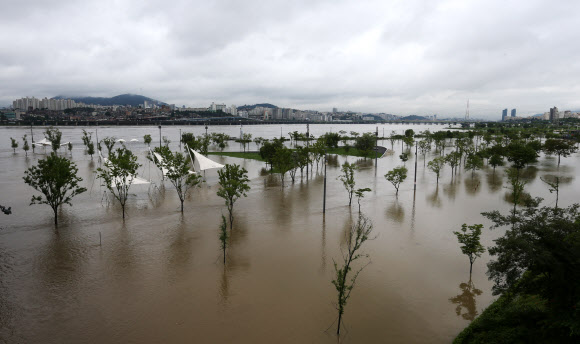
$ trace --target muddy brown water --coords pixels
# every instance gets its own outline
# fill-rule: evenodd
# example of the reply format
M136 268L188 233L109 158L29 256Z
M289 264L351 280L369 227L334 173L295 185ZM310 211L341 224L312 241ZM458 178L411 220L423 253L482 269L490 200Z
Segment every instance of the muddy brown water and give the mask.
M227 213L223 200L216 196L216 171L206 173L207 184L189 194L183 216L179 211L179 201L170 183L161 183L157 169L145 161L146 146L141 143L127 145L140 155L141 175L155 183L132 187L125 222L118 204L109 203L93 173L100 163L84 154L80 144L81 128L63 128L64 140L74 140L72 156L89 191L73 199L73 206L63 206L58 230L53 229L51 209L45 205L28 206L34 191L22 181L23 171L45 156L41 148L26 158L21 148L13 155L8 137L21 137L29 128L0 128L0 204L11 206L13 214L0 216L0 343L206 343L227 342L250 343L335 343L336 293L333 284L333 261L340 258L344 232L358 214L356 198L349 209L347 195L337 178L341 162L356 162L361 168L356 174L357 187L373 189L361 202L361 211L373 221L375 239L362 246L369 258L358 263L357 268L369 262L359 278L346 308L342 341L352 343L447 343L495 299L485 273L489 255L485 254L475 262L473 276L469 280L469 263L452 233L464 223L485 223L482 241L488 247L504 230L488 230L489 224L480 214L483 210L509 210L504 169L485 168L474 175L463 170L453 179L447 167L436 186L435 176L423 167L423 156L419 157L416 194L413 190L414 155L406 163L410 176L401 187L398 198L383 174L399 164L399 150L377 161L352 157L331 157L327 168L327 215L322 214L323 175L320 168L292 184L289 177L283 189L277 176L264 174L262 162L212 156L217 162L242 164L249 172L252 190L235 204L235 223L225 268L222 262L218 239L220 216ZM555 198L539 178L549 173L569 177L560 194L559 205L564 206L578 201L578 153L557 165L557 158L543 156L526 171L528 193L545 198L544 204L553 205ZM99 128L99 137L112 136L141 139L144 133L156 134L157 128L111 128ZM279 135L279 126L242 128L266 137ZM172 148L178 150L176 127L171 129ZM372 131L375 126L368 125L343 130ZM329 131L328 126L310 126L316 131ZM35 128L35 140L39 140L42 130ZM221 129L235 134L239 127ZM403 131L406 127L392 125L392 130Z

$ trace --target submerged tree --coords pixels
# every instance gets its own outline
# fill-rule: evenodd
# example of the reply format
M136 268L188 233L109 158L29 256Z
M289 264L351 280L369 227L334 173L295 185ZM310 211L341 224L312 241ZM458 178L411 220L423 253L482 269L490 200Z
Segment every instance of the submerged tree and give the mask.
M280 147L276 152L273 159L273 166L280 172L282 187L284 187L285 174L289 171L295 170L297 166L296 165L294 160L292 151L285 147Z
M355 192L355 194L357 198L358 208L359 216L361 213L361 199L364 198L364 193L372 191L370 188L360 188L362 189L357 189Z
M445 158L443 157L438 157L436 158L435 158L427 164L428 169L435 173L437 178L437 183L438 185L438 180L441 172L445 164Z
M26 157L27 155L28 150L29 152L30 147L27 139L27 135L25 134L22 139L23 139L23 149L25 152Z
M474 262L481 254L485 252L485 248L480 243L481 230L483 226L482 224L477 224L468 226L467 224L462 224L461 232L455 231L453 232L456 236L460 244L462 244L461 249L462 253L468 256L470 264L470 277L472 272L472 266Z
M58 128L56 128L50 127L45 130L44 134L46 139L51 142L51 146L54 153L55 151L55 154L60 147L61 142L62 134Z
M54 221L56 227L58 224L58 209L64 204L72 205L71 201L73 197L86 191L86 188L78 186L83 179L77 176L78 170L75 164L65 157L58 157L55 153L51 153L51 155L44 159L38 161L38 165L32 167L25 171L24 181L38 191L39 191L45 196L33 196L30 205L35 204L47 204L51 206L54 214Z
M224 198L229 213L230 227L230 231L233 227L233 223L234 219L233 212L234 203L242 196L247 197L246 193L250 190L250 186L248 184L249 180L247 176L247 170L236 164L231 165L227 163L224 168L218 171L220 189L216 192L218 196Z
M555 209L556 208L558 208L559 191L560 185L560 179L562 179L558 176L553 176L547 175L544 177L540 177L541 180L548 185L548 189L550 193L556 193Z
M338 292L338 296L336 308L338 312L338 318L337 335L340 335L341 322L345 309L346 304L355 285L357 277L364 268L364 266L356 270L349 280L349 273L351 273L353 263L360 258L369 256L359 253L363 243L369 239L373 226L371 221L361 214L358 218L356 223L352 225L346 234L346 252L343 252L340 266L334 261L335 278L332 282Z
M106 137L102 140L101 140L105 145L108 151L108 155L111 155L112 150L116 142L116 138L114 137Z
M386 180L392 183L396 190L396 194L398 197L399 186L400 188L401 182L402 184L407 177L407 175L408 169L404 166L399 166L390 171L386 174L383 176L387 179Z
M560 160L561 156L566 157L570 155L575 152L576 152L577 148L573 142L565 140L553 139L547 139L544 144L544 150L546 154L550 155L554 154L558 156L558 167L560 164Z
M226 249L228 245L228 237L229 237L227 229L227 222L225 216L221 215L221 221L219 229L219 238L223 255L223 262L225 265L226 261Z
M109 153L109 161L105 164L105 168L98 168L97 176L103 180L104 184L119 202L122 208L122 212L123 220L125 217L125 207L129 194L129 190L137 174L137 171L140 165L137 161L137 157L129 150L123 147L124 148L118 148L116 152Z
M191 172L190 171L190 165L184 154L178 152L174 153L170 152L164 156L165 160L165 166L167 169L166 176L174 186L179 198L181 206L181 211L183 214L183 204L188 191L201 183L201 175Z
M145 136L144 134L143 140L144 138L144 143L148 145L150 148L151 141L152 143L152 138L150 134L146 134Z
M465 163L465 168L472 171L472 178L473 178L475 170L480 170L483 166L483 161L481 157L477 154L473 153L467 155Z
M11 144L11 148L13 148L13 152L15 155L16 148L18 148L18 144L17 140L11 137L10 136Z
M516 206L521 202L525 185L528 183L519 179L519 170L515 168L509 168L506 172L508 176L508 180L511 185L507 189L511 190L513 206L513 215L515 218L516 210Z
M356 183L354 177L354 172L358 169L356 165L345 162L340 169L343 174L339 175L338 180L342 181L343 184L348 194L349 202L349 208L351 205L352 199L355 189L355 185Z

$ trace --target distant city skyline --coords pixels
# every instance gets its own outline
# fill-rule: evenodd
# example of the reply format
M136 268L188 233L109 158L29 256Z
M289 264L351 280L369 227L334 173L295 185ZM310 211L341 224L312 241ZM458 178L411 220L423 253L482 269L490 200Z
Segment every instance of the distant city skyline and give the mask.
M580 69L575 57L580 55L579 39L580 1L552 2L545 0L513 1L463 1L375 0L353 1L307 0L258 2L206 1L84 1L58 0L49 2L37 0L9 1L0 13L0 44L8 48L0 50L0 106L10 106L13 100L24 97L84 96L109 97L125 93L140 94L172 104L196 107L214 103L239 104L271 103L281 107L329 112L334 108L359 112L464 118L468 98L470 118L497 120L506 106L517 108L518 118L545 112L556 104L560 109L580 110L580 86L577 82Z

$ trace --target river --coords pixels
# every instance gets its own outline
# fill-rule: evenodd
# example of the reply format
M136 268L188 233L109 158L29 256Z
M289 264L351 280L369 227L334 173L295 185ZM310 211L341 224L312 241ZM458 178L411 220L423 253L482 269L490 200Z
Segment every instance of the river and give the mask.
M225 342L248 343L335 343L336 291L331 283L334 275L333 261L338 261L344 244L343 234L359 214L355 199L349 209L347 194L337 177L343 161L356 162L360 169L356 173L357 188L371 187L361 203L361 211L372 220L374 239L365 243L362 250L368 257L357 263L357 268L365 265L346 307L342 340L349 343L448 343L495 299L485 273L490 256L486 253L475 262L470 282L468 258L462 254L453 232L464 224L484 223L482 243L490 247L503 230L488 230L490 223L479 214L484 211L509 211L504 168L485 168L474 175L463 170L453 179L447 166L436 186L434 174L423 168L423 156L418 157L417 192L413 192L414 154L406 163L410 173L396 197L394 187L382 176L400 163L401 146L377 161L352 157L331 157L328 164L326 214L322 213L323 177L321 168L281 188L278 176L265 174L263 162L216 156L209 156L220 163L239 163L248 170L252 190L234 204L235 220L226 266L222 263L218 235L220 216L227 213L223 200L216 196L217 172L206 172L207 183L189 195L183 216L179 210L179 201L169 181L163 184L157 169L144 158L148 147L142 143L143 134L152 134L155 145L160 136L158 127L98 127L98 136L141 140L126 145L139 155L140 175L154 183L132 186L124 222L118 204L110 203L94 173L100 162L83 153L81 127L62 127L63 142L72 141L73 152L62 149L60 154L72 157L88 191L73 199L73 206L64 206L60 214L58 231L54 229L50 206L28 204L35 191L21 180L25 170L46 156L42 147L25 157L21 139L31 128L0 128L0 204L12 207L12 215L0 215L0 343L208 343ZM569 178L560 193L559 205L565 206L577 201L578 152L557 166L557 158L543 156L525 171L527 193L545 198L544 205L554 205L555 197L538 177L556 173ZM311 134L318 136L328 131L374 132L377 125L335 125L310 125ZM379 136L406 130L444 130L444 126L422 125L379 125ZM179 130L202 134L204 127L161 127L161 135L169 138L173 150L178 150ZM280 136L280 125L244 126L242 132L269 138ZM208 127L208 132L222 132L238 137L240 126ZM294 131L306 132L305 125L283 125L282 134ZM20 140L16 155L10 147L10 136ZM42 128L35 127L35 141L42 139ZM231 142L227 150L239 150L239 144ZM427 162L435 156L434 151L426 155ZM87 128L95 136L95 127ZM390 149L387 139L382 144Z

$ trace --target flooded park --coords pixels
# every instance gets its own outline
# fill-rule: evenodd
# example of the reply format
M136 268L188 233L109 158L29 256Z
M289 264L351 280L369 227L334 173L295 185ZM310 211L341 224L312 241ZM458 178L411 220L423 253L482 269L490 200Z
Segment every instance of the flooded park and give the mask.
M438 179L424 164L440 154L433 148L424 156L411 149L409 159L404 163L410 172L397 193L383 175L403 163L399 157L403 149L401 142L377 141L389 151L379 159L329 154L326 171L326 207L323 215L324 167L316 165L293 182L287 177L283 188L278 173L269 173L263 161L213 155L207 157L221 164L238 164L247 169L251 190L234 205L235 220L225 265L222 261L218 231L222 214L228 216L223 199L217 196L219 174L214 170L206 171L204 184L190 191L181 214L180 202L171 183L162 180L160 170L146 158L149 150L142 137L149 133L153 138L152 147L160 144L161 136L168 138L171 151L181 151L180 133L205 134L204 126L88 127L60 127L63 142L73 142L72 152L63 147L58 152L75 162L86 191L73 199L72 206L61 207L58 229L54 228L52 211L47 205L29 205L35 190L23 182L23 172L51 153L49 148L35 147L35 153L10 148L10 136L20 141L25 134L39 141L45 128L0 127L0 204L11 207L12 215L0 214L0 343L263 343L336 343L336 299L334 263L340 260L345 234L359 215L356 199L348 207L348 195L338 178L343 162L356 163L355 187L371 189L360 202L361 212L373 222L373 237L360 250L367 256L355 264L364 266L346 308L341 343L448 343L495 299L486 272L490 257L487 252L474 262L471 278L468 259L461 251L455 234L463 224L484 224L481 242L487 248L506 231L502 228L489 230L491 224L480 212L497 210L507 214L511 208L505 167L487 166L473 173L460 167L454 176L446 165ZM139 175L152 183L132 186L124 220L118 203L111 201L95 172L102 162L86 154L81 140L83 128L101 139L107 136L126 139L126 146L138 156ZM550 174L563 177L558 203L564 207L578 201L579 152L562 159L540 153L539 159L522 170L526 193L544 199L543 205L553 206L557 198L540 178ZM377 130L381 138L393 133L449 130L445 125L310 124L310 133L316 137L328 132L355 131L361 134ZM207 131L238 137L241 132L270 139L296 131L306 132L306 125L212 126ZM240 144L231 141L224 151L242 151ZM253 142L246 149L257 151ZM450 141L445 152L454 150Z

